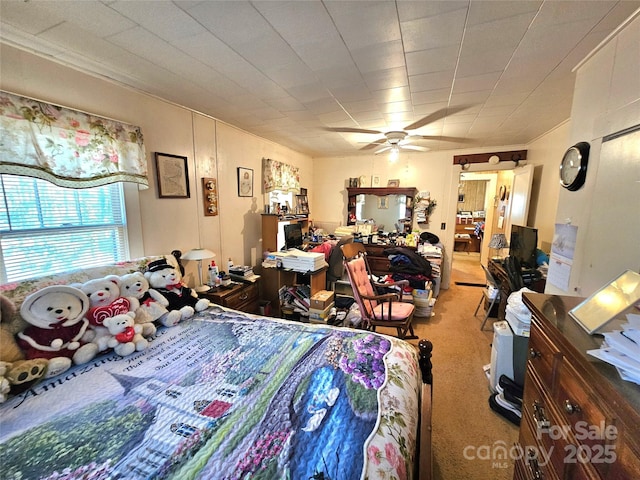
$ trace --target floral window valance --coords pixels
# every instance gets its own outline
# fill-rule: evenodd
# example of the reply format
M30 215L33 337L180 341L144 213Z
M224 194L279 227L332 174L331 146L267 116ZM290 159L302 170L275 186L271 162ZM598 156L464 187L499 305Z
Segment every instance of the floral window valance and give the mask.
M263 158L263 173L264 193L268 193L275 190L288 191L299 191L300 187L299 174L299 168L270 159Z
M148 187L147 166L141 128L127 124L0 91L0 173L23 175L43 179L62 187L87 188L117 182L133 182Z

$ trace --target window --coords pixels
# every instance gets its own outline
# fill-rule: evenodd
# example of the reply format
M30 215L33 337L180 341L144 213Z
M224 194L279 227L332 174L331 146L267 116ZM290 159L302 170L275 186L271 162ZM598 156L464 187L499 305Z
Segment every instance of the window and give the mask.
M127 236L122 183L116 183L85 189L72 189L59 187L41 179L12 175L0 175L0 259L0 284L76 269L108 264L128 258Z

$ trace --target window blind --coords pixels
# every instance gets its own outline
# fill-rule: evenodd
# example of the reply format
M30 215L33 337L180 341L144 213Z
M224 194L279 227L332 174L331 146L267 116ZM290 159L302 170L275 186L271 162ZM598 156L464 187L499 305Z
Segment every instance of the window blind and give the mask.
M0 254L1 258L0 283L6 283L76 269L108 264L126 259L128 255L127 237L122 184L117 183L80 190L59 187L41 179L12 175L0 175Z

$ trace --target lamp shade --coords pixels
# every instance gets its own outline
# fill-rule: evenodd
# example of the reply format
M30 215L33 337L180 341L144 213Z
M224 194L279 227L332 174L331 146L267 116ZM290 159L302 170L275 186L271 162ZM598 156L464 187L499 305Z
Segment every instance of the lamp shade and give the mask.
M209 250L202 248L197 248L191 250L182 256L181 258L185 260L201 260L213 258L217 255L215 253Z
M505 235L501 233L497 233L492 235L490 242L488 246L489 248L498 249L507 248L508 246L508 242Z

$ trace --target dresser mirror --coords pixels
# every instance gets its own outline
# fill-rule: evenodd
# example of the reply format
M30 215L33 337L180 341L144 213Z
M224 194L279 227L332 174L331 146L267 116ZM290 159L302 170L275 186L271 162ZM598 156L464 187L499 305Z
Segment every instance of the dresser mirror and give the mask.
M353 225L359 222L373 220L379 230L391 231L396 230L400 232L410 232L413 224L413 206L418 189L412 188L348 188L347 225Z

